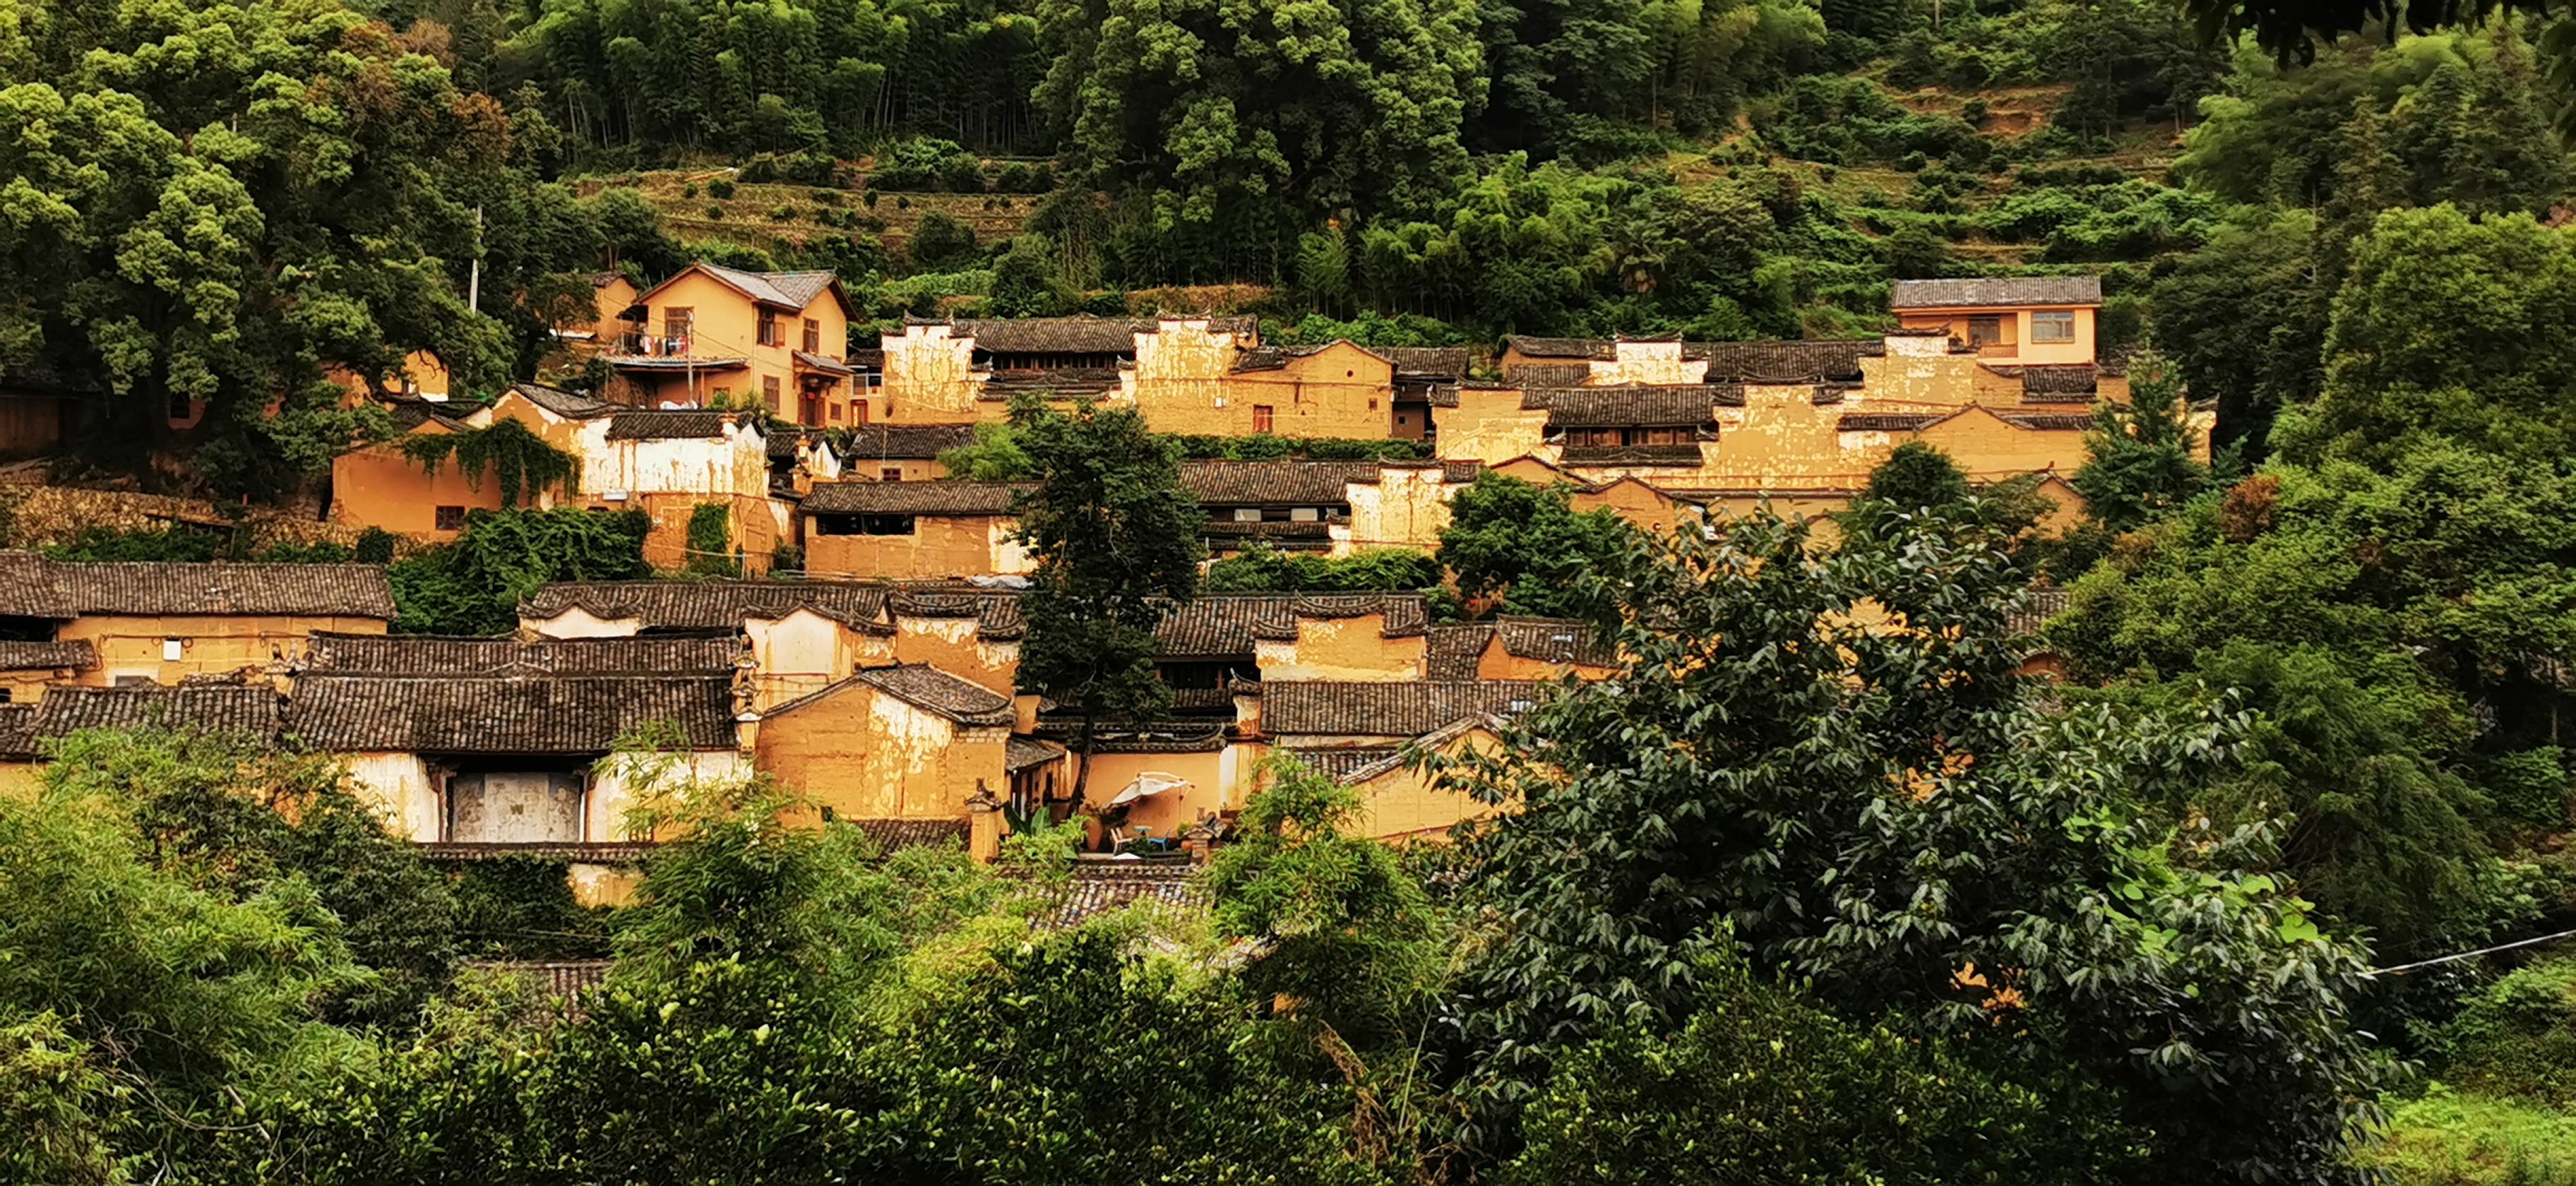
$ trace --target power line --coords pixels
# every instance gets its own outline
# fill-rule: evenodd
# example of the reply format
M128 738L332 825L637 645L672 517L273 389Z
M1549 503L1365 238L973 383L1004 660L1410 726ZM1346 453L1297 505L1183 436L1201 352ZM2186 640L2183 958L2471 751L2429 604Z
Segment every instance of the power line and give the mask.
M2559 932L2406 964L2371 970L2365 976L2395 975L2418 969L2467 959L2507 950L2535 945L2576 936L2576 929Z

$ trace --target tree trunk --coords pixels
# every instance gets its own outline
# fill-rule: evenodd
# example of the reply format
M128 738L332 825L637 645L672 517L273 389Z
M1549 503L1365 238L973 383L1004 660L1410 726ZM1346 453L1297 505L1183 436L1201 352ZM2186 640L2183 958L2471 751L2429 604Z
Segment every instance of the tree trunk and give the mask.
M1071 810L1078 813L1084 805L1094 749L1095 720L1091 715L1085 715L1080 733L1076 780L1071 794Z

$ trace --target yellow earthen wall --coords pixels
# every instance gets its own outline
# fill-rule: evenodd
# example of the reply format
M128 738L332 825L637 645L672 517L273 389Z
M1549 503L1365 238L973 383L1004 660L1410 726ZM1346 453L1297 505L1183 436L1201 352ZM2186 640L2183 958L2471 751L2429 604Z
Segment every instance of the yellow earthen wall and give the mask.
M792 352L802 348L804 319L818 322L820 354L841 356L846 350L847 320L836 299L826 290L800 311L776 310L780 345L765 346L758 343L759 303L700 269L685 271L650 295L645 334L663 335L669 308L692 309L691 353L696 357L748 359L749 369L702 374L697 379L698 403L708 403L716 389L728 390L738 400L762 398L764 378L777 378L780 390L778 413L791 420L799 419L799 373ZM686 375L629 373L629 380L654 393L654 401L671 398L685 399ZM844 377L835 381L826 396L826 415L816 418L821 424L845 423L851 386ZM844 419L831 419L827 409L832 405L842 406Z
M264 667L272 661L272 648L291 659L300 656L314 632L385 634L384 619L357 617L222 616L176 616L160 617L93 615L79 618L60 627L58 638L64 641L89 640L98 649L100 665L82 676L87 686L111 686L119 676L148 676L167 686L195 674L230 674L246 667ZM164 661L164 644L169 638L182 640L181 660Z
M1991 481L2017 474L2053 469L2061 474L2072 474L2090 459L2080 430L2043 430L2018 427L1976 408L1922 429L1911 438L1941 449L1953 459L1972 481Z
M863 684L853 684L762 721L756 747L761 767L840 816L861 819L958 817L981 779L997 796L1008 790L1004 767L1008 729L998 727L965 728Z
M1655 341L1622 341L1615 343L1613 360L1592 360L1589 385L1599 386L1633 384L1693 384L1705 382L1707 360L1685 360L1682 356L1682 341Z
M1445 841L1447 831L1458 823L1489 814L1494 809L1465 793L1438 788L1410 765L1400 765L1355 786L1361 800L1362 814L1354 826L1356 834L1384 840L1414 839L1432 841ZM1472 748L1488 750L1500 743L1489 729L1469 729L1439 747L1442 753L1454 757Z
M1210 388L1200 383L1149 382L1140 374L1137 387L1139 405L1157 431L1238 435L1254 433L1257 407L1271 407L1271 433L1284 437L1376 439L1391 435L1393 389L1391 364L1345 341L1306 356L1290 358L1280 369L1232 374L1213 389L1224 397L1224 408L1210 407L1202 398Z
M1452 522L1449 501L1457 488L1447 483L1443 470L1437 467L1413 468L1381 467L1376 483L1351 483L1345 487L1351 512L1348 530L1336 528L1333 554L1339 556L1368 547L1406 547L1429 550L1438 547L1440 533Z
M936 517L917 516L913 535L825 535L812 530L812 519L807 519L806 562L809 574L839 578L912 580L999 574L1024 574L1032 569L1024 549L1008 537L1017 528L1013 519L997 516Z
M1420 634L1390 638L1384 635L1384 618L1380 613L1334 619L1299 617L1297 640L1261 640L1256 643L1258 664L1264 681L1361 680L1409 681L1422 679L1428 639Z
M985 418L978 399L984 380L972 367L972 339L952 336L952 326L942 325L907 325L901 335L883 337L882 398L884 418L894 423L959 423Z
M1014 695L1018 645L1017 641L989 641L978 638L976 619L898 616L892 645L896 662L928 664L1003 695Z
M502 508L498 484L488 473L480 475L480 482L470 481L453 458L445 460L434 476L400 451L398 442L386 442L339 456L333 463L331 521L360 529L372 527L426 541L445 542L454 539L460 532L437 529L437 508L443 504L490 511ZM422 431L442 433L446 430L426 425Z
M1237 784L1245 767L1239 747L1233 746L1205 753L1176 753L1094 754L1085 801L1094 808L1106 803L1140 774L1149 771L1177 775L1192 784L1138 801L1129 811L1121 836L1133 836L1135 826L1144 825L1156 836L1176 837L1195 823L1202 812L1221 812L1240 808L1243 788ZM1062 786L1070 790L1079 759L1068 758Z
M2063 309L2074 313L2074 339L2064 343L2033 343L2031 329L2033 309L1965 308L1945 309L1910 309L1898 313L1899 326L1909 329L1948 327L1950 335L1963 341L1969 338L1969 318L1980 315L2001 315L2006 343L1984 348L1980 353L1987 361L2036 365L2059 365L2091 362L2096 358L2096 309L2092 307L2052 307L2051 311Z

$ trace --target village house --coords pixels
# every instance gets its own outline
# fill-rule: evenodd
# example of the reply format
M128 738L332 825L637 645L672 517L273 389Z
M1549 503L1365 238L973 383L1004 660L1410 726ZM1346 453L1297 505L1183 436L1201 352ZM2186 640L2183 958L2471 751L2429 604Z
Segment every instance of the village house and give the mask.
M896 586L890 594L889 612L893 622L895 660L901 663L931 665L1004 695L1017 696L1016 673L1020 642L1026 633L1016 590L980 588L965 582L939 581ZM1035 697L1021 697L1030 720L1035 717Z
M508 419L574 459L574 489L545 488L526 495L535 506L647 511L653 522L644 550L648 561L665 570L686 567L689 523L700 505L714 503L728 510L728 550L753 572L765 572L779 543L793 534L793 498L810 482L839 475L839 460L819 435L799 433L771 443L756 414L712 409L634 409L536 384L517 384L488 406L397 404L403 436L349 451L334 460L330 520L347 526L379 528L425 542L451 541L463 528L468 511L502 509L499 485L488 472L466 473L452 456L433 467L404 453L403 441L420 435L483 432Z
M7 683L13 698L34 695L32 673L92 686L137 683L176 684L190 677L260 671L300 653L315 632L383 633L396 612L383 567L373 565L133 562L103 563L54 562L26 552L0 552L0 636L20 644L56 644L50 648L25 646Z
M853 391L854 368L844 359L853 307L843 286L831 272L749 272L699 261L637 295L618 313L615 332L597 345L615 378L605 396L619 403L648 408L756 407L798 425L825 427L864 424L872 418L869 396Z
M1347 343L1264 347L1252 318L1167 315L1159 318L1081 317L908 323L901 334L883 337L880 354L887 418L898 422L951 424L1003 418L1013 397L1032 393L1059 404L1090 402L1135 408L1158 433L1236 436L1266 434L1300 438L1421 439L1432 431L1430 410L1467 372L1466 351L1455 349L1374 349Z
M1230 554L1258 544L1339 557L1367 547L1434 548L1450 519L1448 503L1458 489L1471 482L1481 467L1473 463L1437 462L1278 460L1186 462L1181 469L1182 485L1196 495L1207 518L1204 539L1212 555Z
M1355 681L1286 681L1264 685L1259 734L1267 743L1361 791L1365 834L1383 837L1430 836L1490 809L1463 793L1441 787L1411 770L1404 760L1407 747L1452 750L1459 745L1490 745L1502 720L1531 710L1549 691L1547 682L1494 680Z
M1917 440L1948 452L1975 483L1991 483L2030 473L2050 474L2051 491L2072 494L2062 481L2090 458L2083 442L2094 403L2127 399L2127 383L2119 358L2094 359L2093 313L2077 299L2099 288L2070 282L1944 281L1916 298L1941 302L1879 339L1835 342L1711 343L1514 338L1504 354L1503 369L1516 388L1460 387L1454 406L1434 406L1442 457L1483 461L1505 472L1545 469L1596 491L1631 478L1677 501L1737 511L1764 501L1818 511L1840 509L1866 483L1868 473L1898 445ZM2078 324L2074 346L2007 350L1957 337L1970 323L1940 317L1974 307L1978 333L1995 317L2018 318L2052 340L2065 312ZM2205 457L2211 417L2197 411L2192 421Z
M522 634L551 639L578 639L718 636L735 648L752 709L761 710L828 688L862 665L893 664L895 631L887 616L888 588L882 584L812 580L568 582L543 585L518 607Z
M919 482L849 481L816 484L798 506L807 571L821 577L887 580L934 580L970 576L1023 574L1031 570L1031 560L1014 537L1018 522L1007 511L1021 484L944 480Z
M948 477L948 470L938 459L942 453L974 443L974 427L970 424L920 424L874 423L849 431L841 457L841 469L851 480L922 481Z
M284 701L272 685L261 683L205 683L179 686L54 687L39 703L0 705L0 794L32 787L50 744L92 728L166 731L187 728L264 742L276 738Z
M963 819L971 798L1006 796L1011 784L1011 740L1017 716L1012 698L929 665L863 667L828 687L763 711L758 719L756 752L761 768L801 792L822 812L853 819Z
M333 460L328 519L352 527L372 527L426 542L445 542L456 537L469 510L501 510L501 493L488 472L467 473L450 458L433 470L404 453L403 442L418 436L469 433L485 429L501 419L512 419L554 447L579 457L585 450L583 427L602 421L618 408L604 401L536 384L516 384L488 406L401 401L387 403L399 435L342 453ZM569 491L537 491L537 506L558 505Z
M2096 326L2102 298L2100 279L2093 276L1895 281L1889 304L1903 329L1939 329L1987 362L2023 366L2085 366L2097 363Z

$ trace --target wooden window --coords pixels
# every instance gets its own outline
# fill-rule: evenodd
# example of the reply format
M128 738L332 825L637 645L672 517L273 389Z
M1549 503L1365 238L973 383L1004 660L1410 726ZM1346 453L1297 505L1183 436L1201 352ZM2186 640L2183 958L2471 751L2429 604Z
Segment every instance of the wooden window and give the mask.
M842 404L834 403L829 406L828 414L830 421L836 423L842 420L843 414Z
M664 310L663 319L663 336L666 340L665 353L685 353L693 336L694 318L693 308L671 307Z
M781 381L775 376L767 376L762 378L763 403L769 412L776 413L781 409Z
M889 466L880 468L880 480L887 482L901 482L904 473L900 467Z
M2035 343L2070 343L2076 341L2075 314L2071 311L2060 310L2036 312L2032 314L2031 341Z
M434 515L435 530L444 531L458 531L464 527L465 509L462 505L440 505L435 508Z
M1274 428L1274 408L1269 405L1254 405L1252 409L1253 425L1252 430L1256 433L1270 433Z
M866 401L854 401L851 405L851 418L854 425L866 425L869 421L869 408Z
M758 345L770 347L783 345L783 336L776 313L768 309L762 309L758 311L757 330Z
M1982 346L2004 344L2003 317L1999 315L1974 315L1969 318L1969 345Z
M806 353L821 354L821 341L819 321L809 318L802 321L802 348Z

